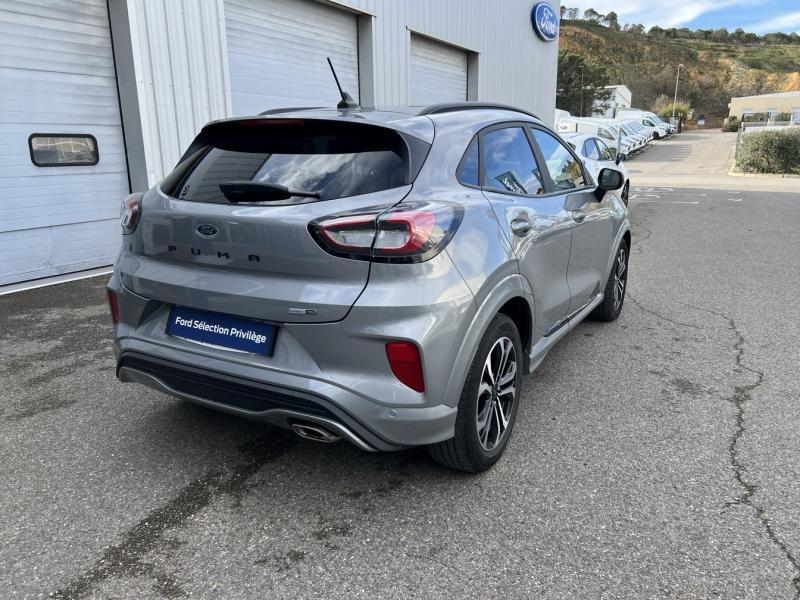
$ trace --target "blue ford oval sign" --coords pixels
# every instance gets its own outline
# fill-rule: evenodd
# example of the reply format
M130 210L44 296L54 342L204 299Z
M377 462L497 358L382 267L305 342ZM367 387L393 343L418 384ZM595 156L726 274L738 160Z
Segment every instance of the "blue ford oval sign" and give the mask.
M558 36L559 26L559 20L555 10L546 2L539 2L534 7L531 14L531 18L533 27L538 36L543 40L547 42L552 42L556 40Z

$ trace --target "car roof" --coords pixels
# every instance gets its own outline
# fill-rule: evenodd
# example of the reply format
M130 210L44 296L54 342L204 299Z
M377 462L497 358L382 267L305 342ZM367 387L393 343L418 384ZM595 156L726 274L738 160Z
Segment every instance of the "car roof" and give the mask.
M588 139L596 138L596 136L591 134L583 133L577 133L574 132L570 133L560 133L561 137L566 140L577 143L584 141Z
M495 103L475 102L459 102L455 103L441 103L424 106L397 106L370 108L359 107L350 109L303 107L272 109L250 118L290 118L353 119L364 122L391 127L431 142L433 138L433 124L439 117L447 115L448 119L462 117L465 122L474 123L478 121L496 121L503 118L510 120L522 118L526 120L533 119L536 123L544 124L535 114L509 105Z

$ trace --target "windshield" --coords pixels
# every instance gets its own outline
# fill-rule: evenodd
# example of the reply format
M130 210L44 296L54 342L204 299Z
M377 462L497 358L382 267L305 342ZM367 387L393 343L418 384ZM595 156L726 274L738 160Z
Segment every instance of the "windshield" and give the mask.
M613 128L609 129L603 128L598 129L598 135L605 138L615 140L617 136Z

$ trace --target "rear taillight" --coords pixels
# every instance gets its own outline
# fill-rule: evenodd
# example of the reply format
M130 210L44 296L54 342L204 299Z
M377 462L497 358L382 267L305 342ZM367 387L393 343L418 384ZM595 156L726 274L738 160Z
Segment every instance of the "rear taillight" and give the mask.
M386 262L420 262L432 258L444 248L457 230L463 214L459 206L447 203L431 203L416 202L402 204L392 208L366 209L362 212L333 215L312 222L309 226L311 233L323 249L336 255L350 258Z
M117 292L111 289L107 289L107 294L109 306L113 323L116 325L119 321L119 311L118 296Z
M129 234L133 233L140 219L141 213L141 205L142 193L135 193L126 197L123 201L120 222L123 230L123 234Z
M414 344L410 342L391 342L386 344L386 352L388 361L392 372L399 381L414 390L421 393L425 391L423 372L420 354L418 347Z

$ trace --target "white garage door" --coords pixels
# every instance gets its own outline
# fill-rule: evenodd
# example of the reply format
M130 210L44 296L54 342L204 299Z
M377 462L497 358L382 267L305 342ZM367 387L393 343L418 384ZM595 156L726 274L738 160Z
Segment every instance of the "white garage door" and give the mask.
M458 102L467 100L467 53L460 49L417 35L411 35L410 60L410 105L421 106L444 102Z
M257 114L267 109L291 106L335 106L340 97L326 60L329 55L334 65L343 88L358 100L358 79L357 22L354 14L311 0L225 0L225 13L230 72L232 107L235 115Z
M0 0L0 190L0 285L110 264L120 247L119 206L129 189L106 5L106 0ZM39 163L54 163L59 166L34 166L28 146L31 134L75 134L78 138L44 136L33 140ZM84 136L93 136L100 159L94 166L93 139ZM83 164L76 166L65 165L63 161Z

